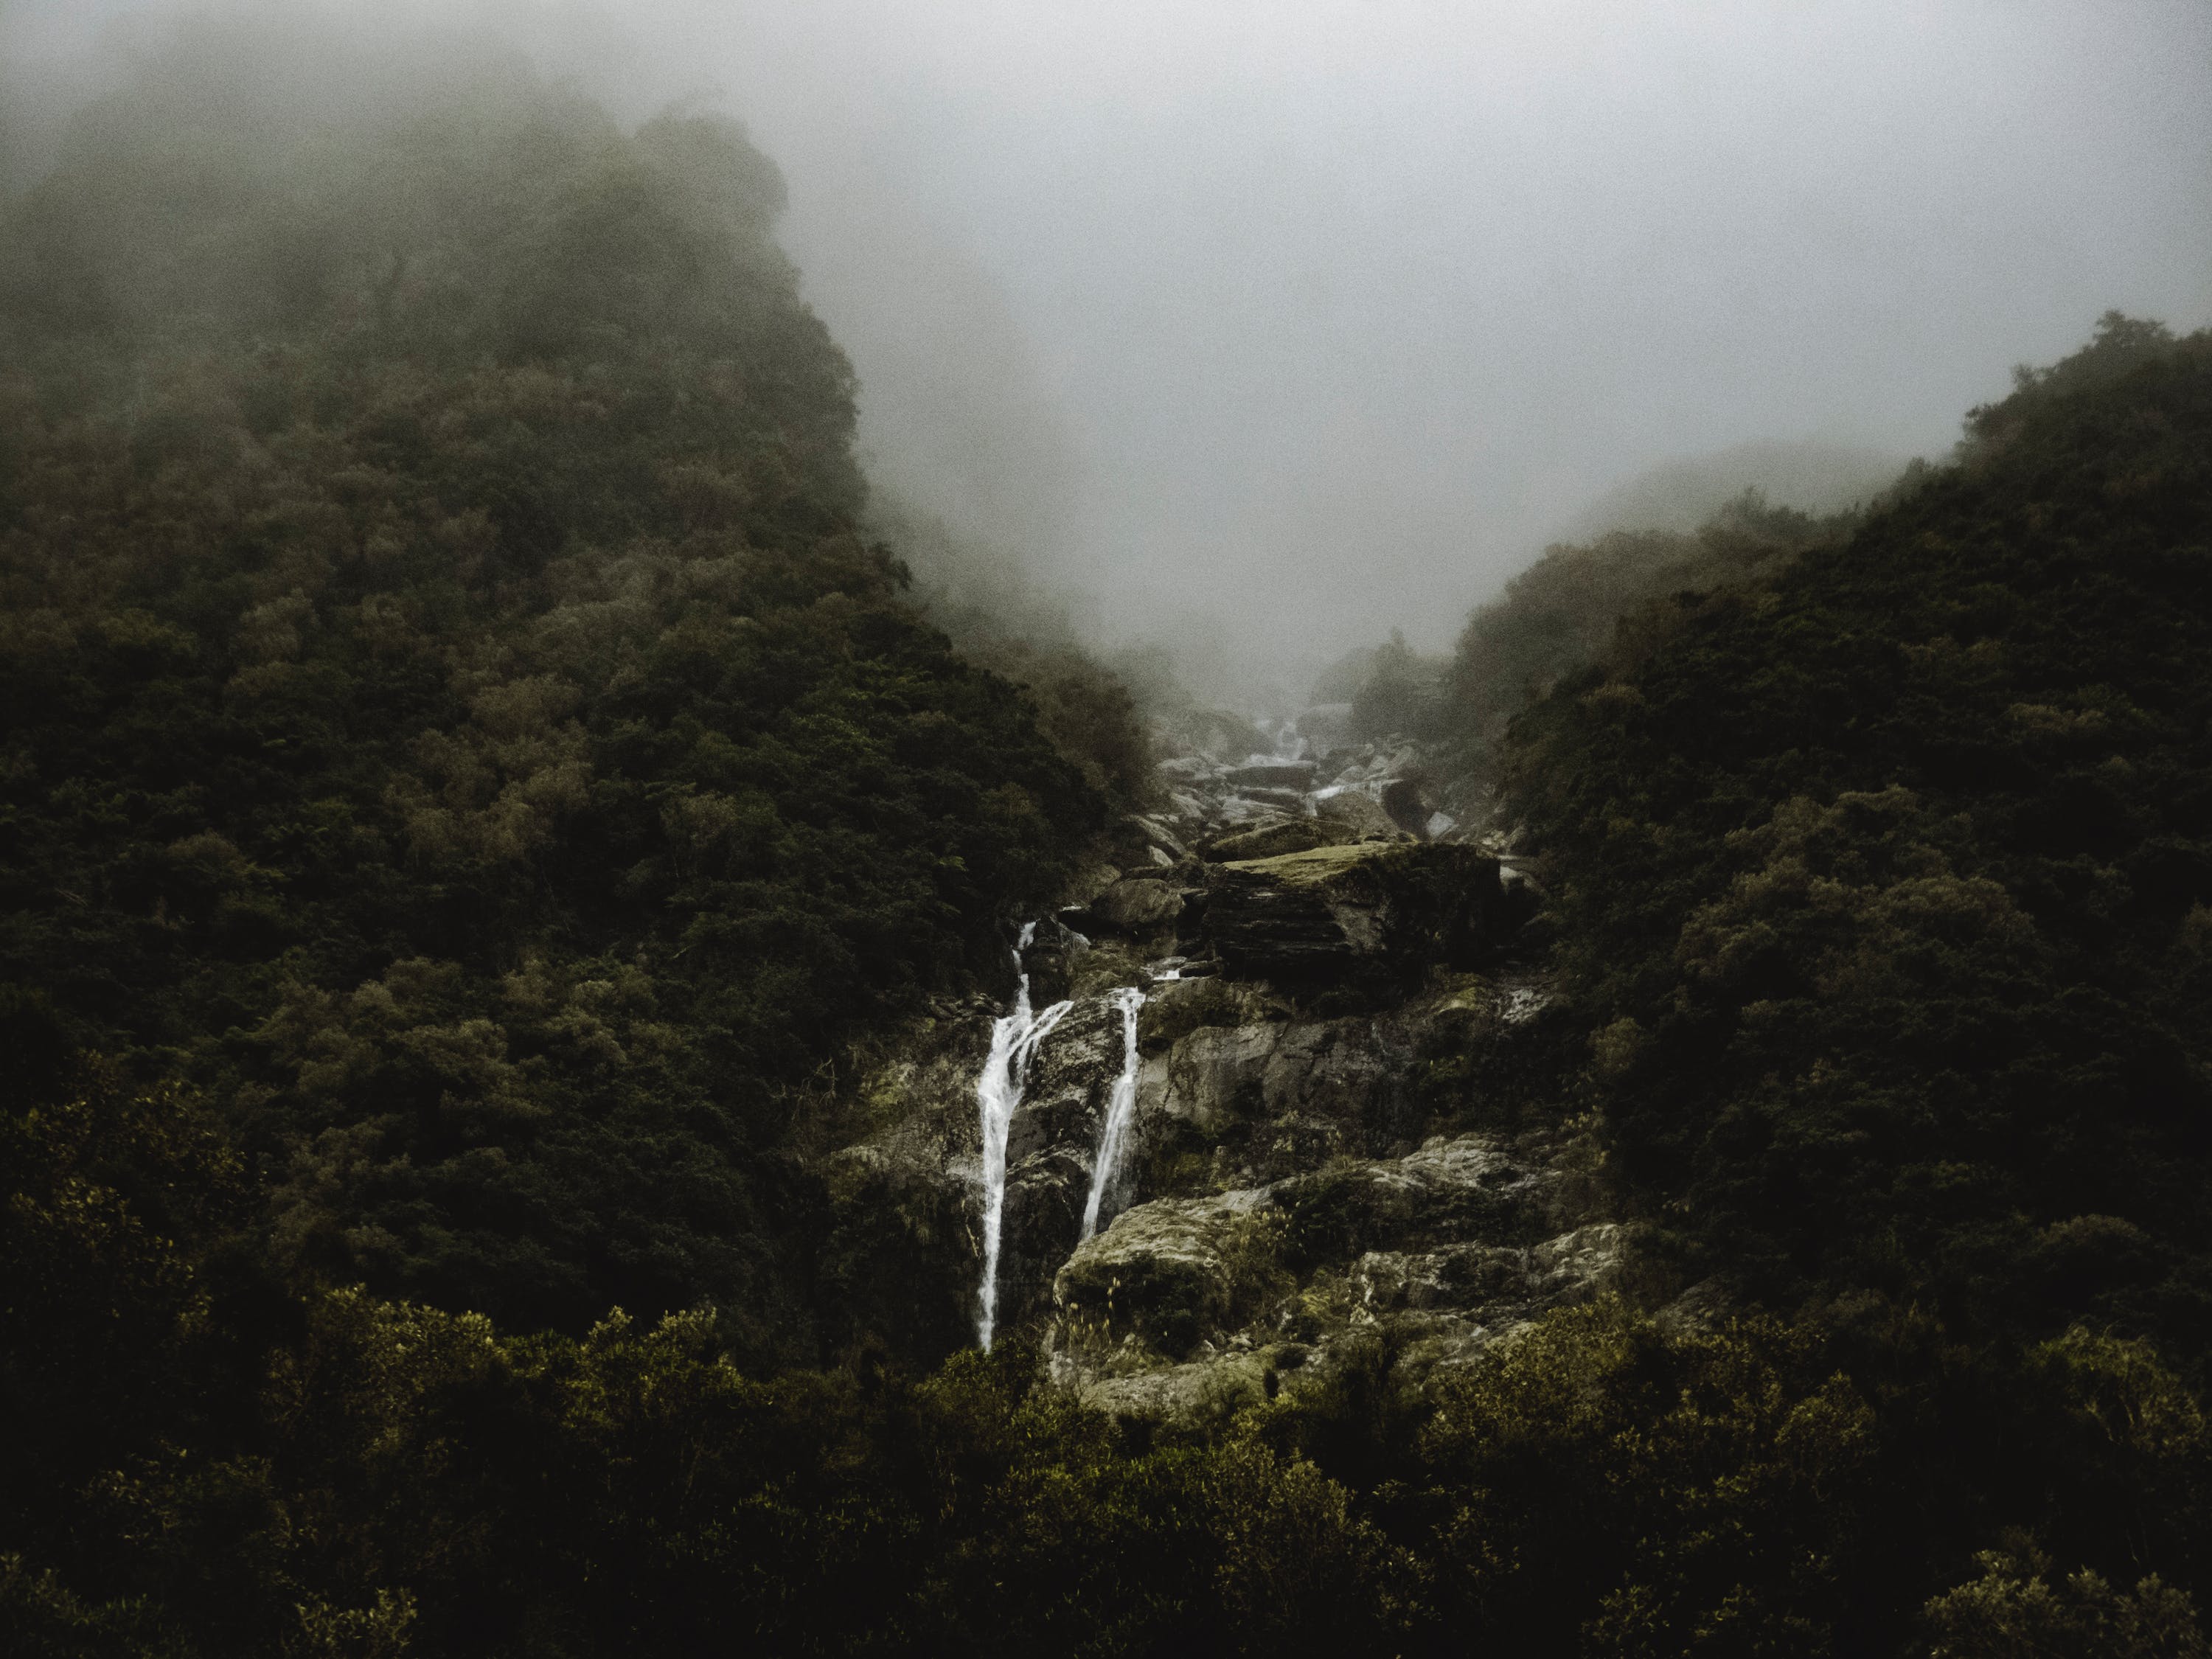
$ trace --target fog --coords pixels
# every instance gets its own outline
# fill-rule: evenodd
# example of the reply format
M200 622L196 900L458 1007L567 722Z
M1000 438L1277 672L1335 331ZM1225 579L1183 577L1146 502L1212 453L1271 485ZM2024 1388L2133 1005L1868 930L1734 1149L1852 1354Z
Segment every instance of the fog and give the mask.
M2212 319L2212 9L2199 0L1848 0L1848 3L1476 3L1472 0L1127 0L1113 6L1043 0L650 0L615 8L498 5L340 9L362 30L463 29L505 40L633 118L681 99L738 114L789 179L784 240L861 378L864 448L879 486L1033 570L1103 643L1165 641L1199 681L1299 675L1395 628L1432 650L1548 541L1754 483L1795 505L1838 505L1911 454L1940 454L1968 406L2004 392L2010 364L2063 356L2109 307L2193 328ZM44 122L123 61L157 15L135 6L17 0L0 15L11 128L33 155Z

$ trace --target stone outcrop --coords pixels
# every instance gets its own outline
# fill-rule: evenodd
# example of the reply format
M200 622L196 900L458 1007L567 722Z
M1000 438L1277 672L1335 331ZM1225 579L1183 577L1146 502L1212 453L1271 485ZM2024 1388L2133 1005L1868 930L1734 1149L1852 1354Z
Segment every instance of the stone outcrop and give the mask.
M1498 1252L1538 1251L1582 1218L1560 1205L1558 1146L1477 1133L1433 1138L1419 1079L1431 1056L1469 1043L1474 1031L1524 1030L1541 1007L1540 994L1523 985L1470 976L1390 1006L1327 1018L1305 1016L1267 984L1222 976L1154 981L1139 1015L1133 1146L1121 1213L1109 1207L1102 1236L1078 1249L1083 1207L1123 1040L1110 987L1146 971L1129 956L1104 948L1066 954L1075 1004L1039 1048L1009 1130L999 1305L1002 1331L1105 1316L1122 1370L1200 1362L1294 1291L1322 1323L1294 1339L1312 1345L1355 1311L1437 1314L1458 1297L1475 1325L1494 1331L1507 1302L1553 1293L1500 1280ZM982 1000L946 1008L866 1075L856 1104L878 1127L821 1164L832 1211L820 1267L848 1336L875 1330L928 1358L973 1340L980 1243L980 1135L975 1086L995 1008ZM1097 1298L1117 1274L1123 1282L1109 1311Z
M1272 857L1331 844L1340 839L1330 826L1316 818L1282 817L1218 837L1205 844L1202 855L1207 862L1242 861Z
M1621 1230L1605 1221L1547 1232L1559 1218L1557 1173L1492 1136L1435 1138L1403 1158L1350 1163L1269 1185L1194 1200L1159 1200L1132 1208L1072 1255L1056 1277L1055 1372L1094 1405L1121 1411L1176 1412L1310 1384L1331 1374L1350 1350L1384 1326L1417 1371L1465 1363L1541 1312L1602 1293L1618 1271Z
M1485 1054L1543 1053L1541 982L1496 970L1495 948L1534 896L1526 882L1505 896L1498 859L1429 811L1418 749L1387 743L1315 754L1295 737L1223 719L1197 721L1188 747L1161 765L1166 808L1116 822L1025 957L1036 1006L1073 1001L1038 1047L1007 1133L997 1329L1042 1340L1052 1375L1102 1407L1176 1414L1312 1385L1385 1339L1409 1376L1463 1363L1545 1309L1597 1293L1615 1273L1621 1233L1589 1207L1585 1148L1567 1134L1475 1127L1467 1088L1445 1109L1429 1079ZM941 1008L866 1072L854 1108L865 1122L854 1144L818 1161L830 1211L821 1258L823 1279L853 1318L924 1361L973 1339L981 1255L981 1151L975 1083L998 1006L981 998ZM1116 994L1140 987L1128 1146L1096 1237L1079 1237L1107 1108L1127 1052Z
M1174 926L1182 913L1184 901L1180 886L1158 878L1127 878L1115 883L1091 902L1085 915L1094 929L1136 935Z
M1404 832L1376 798L1359 787L1348 787L1316 798L1315 816L1319 825L1328 832L1328 844L1345 844L1372 840L1397 840Z
M1078 1245L1056 1275L1053 1293L1064 1318L1091 1322L1108 1339L1133 1336L1155 1352L1182 1358L1210 1333L1235 1322L1251 1287L1239 1281L1246 1258L1272 1249L1270 1193L1258 1188L1192 1200L1159 1199L1124 1212L1103 1233Z
M1206 937L1228 971L1244 976L1312 983L1359 978L1415 978L1435 964L1468 965L1497 927L1501 896L1497 859L1468 846L1360 842L1208 866L1203 926Z

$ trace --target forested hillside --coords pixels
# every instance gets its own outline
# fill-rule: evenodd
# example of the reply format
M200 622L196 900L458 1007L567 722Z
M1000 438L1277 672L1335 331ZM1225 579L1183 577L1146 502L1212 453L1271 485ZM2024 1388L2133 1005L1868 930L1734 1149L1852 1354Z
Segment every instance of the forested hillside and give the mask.
M1664 595L1736 585L1772 574L1801 549L1847 535L1857 515L1844 513L1824 518L1770 504L1753 489L1733 501L1693 533L1655 530L1612 532L1586 545L1558 544L1509 582L1501 599L1474 611L1462 632L1431 723L1468 773L1487 782L1495 775L1498 750L1513 718L1547 695L1556 684L1604 657L1622 623Z
M0 968L18 1023L111 1058L131 1078L186 1082L222 1113L272 1212L275 1266L302 1284L330 1276L519 1322L580 1329L614 1302L649 1312L712 1298L749 1352L807 1358L793 1243L807 1202L774 1158L793 1084L851 1033L997 964L1006 916L1039 903L1131 774L1056 750L1014 687L963 660L902 599L904 571L860 532L851 375L769 235L782 193L775 167L725 121L666 118L625 135L596 108L508 68L332 125L237 100L204 50L80 116L59 162L0 228L0 733L6 752ZM1127 700L1091 708L1090 738L1143 760Z
M2108 316L2090 346L1971 416L1960 452L1852 519L1814 522L1746 500L1705 531L1556 550L1470 625L1444 692L1409 651L1374 653L1358 720L1378 732L1420 716L1495 779L1534 881L1510 905L1480 847L1422 845L1372 799L1404 754L1249 757L1250 722L1193 717L1206 742L1156 768L1127 690L1049 628L919 610L853 456L853 378L773 240L777 173L730 123L667 116L634 130L512 66L355 82L330 106L257 101L228 38L191 33L75 125L56 164L0 218L0 1650L136 1659L762 1654L2106 1656L2199 1659L2212 1572L2212 338ZM1103 1066L1141 1132L1140 1090L1184 1089L1185 1115L1125 1169L1129 1208L1022 1270L1030 1322L939 1364L981 1256L969 1140L906 1133L930 1100L967 1136L1006 972L1006 927L1078 897L1099 948L1064 932L1034 965L1064 981L1060 1121L1000 1126L1074 1147L1023 1194L1075 1239ZM1422 900L1364 938L1365 978L1306 984L1258 949L1292 874L1308 967L1329 906L1384 914L1391 870ZM1232 784L1324 846L1247 860L1127 808ZM1097 1409L1071 1369L1091 1340L1123 1401L1218 1364L1184 1409ZM941 1279L925 1351L856 1314ZM1216 944L1243 915L1253 967L1184 955L1182 920L1213 903ZM823 1314L826 1260L884 1293Z
M2115 316L2089 348L1972 417L1960 465L1928 477L1847 541L1808 551L1768 582L1663 599L1623 626L1610 666L1571 680L1515 730L1512 801L1553 872L1567 969L1598 1029L1596 1088L1626 1177L1655 1198L1691 1272L1719 1273L1776 1303L1863 1291L1944 1311L1966 1330L2045 1335L2079 1318L2152 1337L2192 1371L2212 1352L2206 1118L2212 908L2212 338L2176 342Z

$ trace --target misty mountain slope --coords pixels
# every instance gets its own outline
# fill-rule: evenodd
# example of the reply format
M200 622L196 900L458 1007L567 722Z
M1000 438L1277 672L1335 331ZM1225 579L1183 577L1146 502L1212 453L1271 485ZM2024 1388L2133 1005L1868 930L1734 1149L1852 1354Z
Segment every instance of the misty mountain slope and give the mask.
M1569 680L1514 727L1508 805L1543 851L1570 980L1594 1030L1594 1084L1620 1167L1662 1217L1684 1267L1780 1300L1861 1290L1943 1310L1964 1328L2045 1333L2081 1318L2145 1335L2196 1366L2212 1351L2212 1206L2206 1200L2212 982L2205 969L2212 852L2212 343L2110 317L2090 347L1972 418L1961 459L1871 517L1848 542L1809 550L1763 585L1662 599L1624 625L1607 665Z
M1856 517L1849 513L1822 518L1768 503L1755 491L1746 491L1689 534L1665 529L1611 532L1586 544L1554 544L1537 562L1508 581L1502 598L1475 611L1462 630L1440 690L1426 698L1419 727L1449 747L1456 765L1474 781L1487 782L1495 770L1495 752L1512 718L1549 693L1554 684L1604 656L1622 623L1661 594L1753 582L1776 573L1802 548L1845 535Z
M0 217L0 1654L45 1659L489 1659L963 1655L2201 1659L2212 1570L2212 339L2108 316L2092 346L1972 416L1960 456L1846 526L1742 504L1708 530L1557 550L1470 629L1458 680L1401 641L1360 655L1302 728L1184 706L1154 755L1125 692L994 559L869 501L852 450L853 378L775 245L775 171L726 122L666 117L633 131L507 64L431 46L327 50L258 12L252 29L187 27ZM1502 743L1513 856L1435 817L1434 738L1382 743L1443 708L1464 753ZM911 583L878 530L939 562Z
M1616 532L1663 531L1684 535L1694 532L1750 489L1778 504L1819 518L1845 513L1880 497L1906 465L1903 456L1876 448L1814 441L1794 443L1747 442L1705 455L1662 464L1605 492L1571 520L1561 540L1589 542Z
M772 1158L789 1085L848 1033L997 961L994 929L1009 906L1041 903L1103 804L1013 687L960 659L901 599L905 573L859 531L850 374L769 234L782 197L775 169L726 122L665 118L625 136L593 106L509 70L322 127L244 99L188 48L126 94L85 112L52 173L9 209L0 241L0 697L7 763L0 975L42 1004L69 1042L194 1080L228 1110L272 1206L283 1263L535 1326L717 1298L746 1341L805 1344L791 1257L806 1202ZM1127 705L1096 704L1091 737L1109 746Z

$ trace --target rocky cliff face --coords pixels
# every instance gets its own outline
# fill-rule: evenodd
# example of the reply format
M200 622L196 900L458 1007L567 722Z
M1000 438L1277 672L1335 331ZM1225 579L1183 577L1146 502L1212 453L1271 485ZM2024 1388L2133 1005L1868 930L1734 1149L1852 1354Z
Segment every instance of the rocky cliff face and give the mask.
M1596 1293L1615 1269L1620 1230L1594 1211L1588 1149L1573 1134L1486 1103L1485 1075L1510 1073L1543 1047L1545 990L1510 955L1513 906L1497 859L1424 805L1416 752L1407 746L1317 757L1285 740L1272 756L1170 757L1171 812L1135 819L1027 959L1038 1002L1073 1002L1037 1050L1008 1134L997 1330L1037 1340L1055 1377L1114 1409L1186 1413L1243 1393L1310 1386L1353 1345L1382 1330L1415 1368L1459 1364L1545 1308ZM970 1004L917 1029L862 1088L877 1131L826 1160L835 1218L823 1267L864 1324L923 1357L973 1340L980 1267L981 1140L975 1087L995 1009ZM1083 1237L1084 1212L1125 1046L1116 988L1142 988L1131 1152L1104 1196L1100 1231Z

